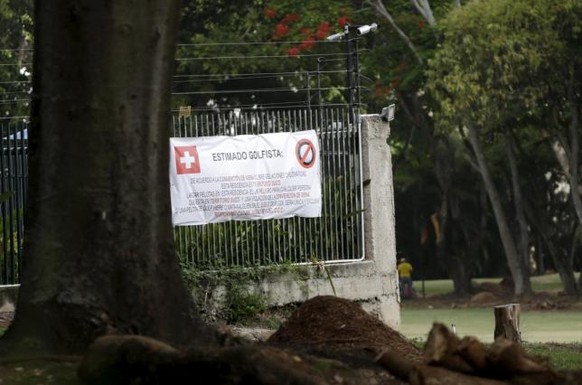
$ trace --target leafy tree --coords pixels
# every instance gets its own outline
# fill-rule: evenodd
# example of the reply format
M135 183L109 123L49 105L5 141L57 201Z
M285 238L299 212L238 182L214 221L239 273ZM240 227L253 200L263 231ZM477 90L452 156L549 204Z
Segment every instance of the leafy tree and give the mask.
M15 116L27 116L29 112L30 75L32 71L32 52L31 48L32 40L32 0L0 0L0 24L3 28L0 37L0 118L9 118Z
M317 87L317 82L322 80L326 101L341 101L342 93L334 90L339 83L343 87L345 75L345 61L343 47L325 42L325 38L341 29L351 18L351 7L348 2L327 1L299 3L285 0L246 0L236 3L225 1L212 2L186 1L184 5L177 59L178 63L177 74L173 89L175 96L174 106L187 105L198 107L237 107L303 105L320 103L315 97L315 89L310 99L306 89ZM318 76L317 69L324 66L317 59L328 56L343 59L325 70L337 70L338 64L343 71L333 75Z
M431 115L433 108L426 92L426 62L438 51L442 33L439 28L439 21L455 8L461 6L461 2L443 1L398 1L389 3L378 0L366 1L385 24L374 40L374 54L365 59L367 65L374 73L376 110L385 104L395 103L399 106L397 118L392 124L390 143L395 154L394 165L398 248L422 264L425 270L435 273L440 277L449 273L455 284L455 294L466 295L471 289L469 279L477 273L486 274L484 258L497 253L487 248L495 247L495 243L479 243L482 248L475 248L474 236L469 237L466 230L482 228L483 219L488 215L479 198L480 183L460 172L473 172L465 156L466 150L461 139L453 134L436 132ZM462 206L474 208L459 215L457 209ZM428 232L433 235L427 239L423 234ZM409 198L416 193L421 194L414 199Z
M516 294L527 294L530 290L526 260L529 245L521 173L516 161L516 139L522 137L526 127L545 125L541 117L556 82L564 84L565 74L547 75L560 66L555 60L574 59L566 54L568 44L577 29L569 28L570 34L560 35L565 13L577 10L576 2L567 2L560 4L540 0L507 2L503 1L474 2L451 14L443 25L444 41L441 48L430 65L429 80L434 97L439 101L440 107L438 120L442 127L458 127L466 133L475 155L493 207L508 261L516 286ZM518 230L513 232L508 220L508 206L504 208L486 157L486 149L498 141L502 143L509 165L513 210L519 224ZM567 61L560 61L563 67L568 67Z

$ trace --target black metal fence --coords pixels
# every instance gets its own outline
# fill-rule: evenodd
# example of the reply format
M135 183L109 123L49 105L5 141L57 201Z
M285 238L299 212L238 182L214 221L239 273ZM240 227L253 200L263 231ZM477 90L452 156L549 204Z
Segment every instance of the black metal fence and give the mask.
M234 110L188 114L174 118L172 136L180 137L251 135L279 132L291 132L314 129L320 140L322 187L322 218L294 218L251 221L237 221L175 228L176 248L183 262L202 270L220 267L246 267L288 263L294 264L309 263L337 263L363 259L363 207L361 189L361 156L358 124L353 124L350 108L338 107L303 108L271 110Z
M0 180L0 284L15 284L19 282L21 262L20 258L22 250L24 229L23 217L24 213L28 171L27 162L28 128L28 123L21 121L0 121L0 126L2 149L2 154L0 158L0 169L2 173Z
M198 136L255 134L313 129L318 133L321 152L323 205L321 218L301 218L223 223L175 228L176 251L185 263L204 269L220 266L258 266L276 263L342 262L363 259L363 214L362 209L359 129L350 116L350 109L346 107L320 107L288 110L207 112L173 118L172 135L177 137ZM24 215L28 170L27 158L28 138L28 123L16 121L0 121L2 149L0 164L2 175L0 179L0 284L19 284L24 228Z

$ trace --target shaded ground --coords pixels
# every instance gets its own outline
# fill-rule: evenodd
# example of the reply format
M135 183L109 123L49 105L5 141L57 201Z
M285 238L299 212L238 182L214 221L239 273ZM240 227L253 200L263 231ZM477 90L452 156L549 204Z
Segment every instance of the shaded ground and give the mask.
M401 335L362 309L360 305L348 300L331 296L320 296L307 301L300 306L290 315L288 320L265 342L254 342L259 346L271 346L291 353L291 355L281 355L278 359L283 364L292 367L300 362L307 363L315 368L316 377L320 377L328 384L346 385L353 384L398 385L403 383L374 362L376 357L384 349L393 349L414 362L421 362L420 350L410 343ZM49 383L70 384L81 384L75 377L76 362L64 362L60 364L61 370L55 369L55 362L43 360L32 362L15 362L8 364L0 364L0 380L1 385L12 384L45 384ZM257 354L250 350L248 354Z
M397 379L375 362L375 358L384 350L392 350L409 362L421 362L422 356L421 351L400 334L363 310L360 305L348 300L331 296L320 296L308 300L292 311L285 311L279 315L286 320L274 334L272 330L256 329L260 335L254 335L252 345L276 347L291 354L279 356L281 365L311 365L318 377L328 384L347 385L351 384L400 385L405 383ZM76 385L83 384L76 377L77 360L60 362L48 359L39 359L33 361L4 363L0 361L0 384L45 384L56 383L64 385ZM510 298L494 294L490 291L483 291L473 296L461 300L448 296L421 298L403 301L403 307L440 307L445 308L490 306L492 301L502 303L510 302ZM522 306L531 309L553 309L576 308L580 302L568 298L544 293L539 293L528 301L522 301ZM224 327L225 333L235 331L239 336L241 331L230 327ZM6 326L11 317L5 316L2 320Z

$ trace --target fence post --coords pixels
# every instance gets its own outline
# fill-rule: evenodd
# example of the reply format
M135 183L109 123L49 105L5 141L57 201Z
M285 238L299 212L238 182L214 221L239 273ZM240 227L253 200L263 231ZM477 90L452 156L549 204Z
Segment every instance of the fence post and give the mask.
M398 289L398 279L396 269L395 218L391 154L387 141L390 131L389 123L381 119L380 115L362 115L362 166L364 189L364 197L365 259L374 261L377 273L381 278L384 311L382 315L384 322L392 326L400 326L400 313Z

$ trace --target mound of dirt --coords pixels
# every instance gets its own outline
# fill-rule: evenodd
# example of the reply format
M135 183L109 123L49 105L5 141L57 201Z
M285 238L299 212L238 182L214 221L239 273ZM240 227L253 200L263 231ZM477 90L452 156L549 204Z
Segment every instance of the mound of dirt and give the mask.
M478 305L482 306L489 305L489 306L499 302L501 300L496 295L492 293L487 291L483 291L478 293L471 297L470 302L471 305Z
M316 348L337 349L363 349L377 353L387 348L394 349L407 358L416 362L422 362L422 355L419 349L410 343L405 337L362 309L360 305L349 300L332 296L318 296L308 300L298 307L285 323L268 339L266 343Z
M513 291L512 287L510 287L503 281L499 283L487 282L483 282L475 286L474 289L477 292L487 292L492 294L499 298L504 298L508 297L512 295Z

